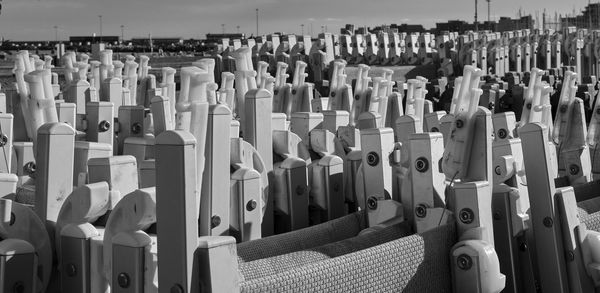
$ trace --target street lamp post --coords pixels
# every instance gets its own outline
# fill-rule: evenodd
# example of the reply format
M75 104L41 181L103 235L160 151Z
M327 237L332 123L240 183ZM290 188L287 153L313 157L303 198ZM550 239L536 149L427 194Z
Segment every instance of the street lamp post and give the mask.
M121 43L124 43L124 25L122 25L120 26L121 30Z
M304 35L304 24L301 24L301 35Z
M103 34L102 31L102 15L98 15L99 19L99 26L100 40L100 44L102 41Z

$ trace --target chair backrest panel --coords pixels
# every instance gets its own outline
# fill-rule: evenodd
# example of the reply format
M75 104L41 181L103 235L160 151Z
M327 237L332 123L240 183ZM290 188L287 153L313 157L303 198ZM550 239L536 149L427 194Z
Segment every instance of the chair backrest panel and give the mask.
M237 245L238 261L241 263L272 257L302 250L309 249L356 236L362 229L366 228L364 213L359 212L321 224L290 232L252 241L241 243Z
M272 257L239 264L239 270L246 281L277 274L286 271L321 261L327 260L361 250L366 249L405 237L414 234L408 222L403 222L398 224L387 227L368 233L360 233L358 236L327 244L317 247Z
M416 234L370 248L327 260L318 262L266 277L242 282L240 286L242 292L248 293L253 292L452 292L449 252L456 241L456 229L454 225L445 225L421 234Z

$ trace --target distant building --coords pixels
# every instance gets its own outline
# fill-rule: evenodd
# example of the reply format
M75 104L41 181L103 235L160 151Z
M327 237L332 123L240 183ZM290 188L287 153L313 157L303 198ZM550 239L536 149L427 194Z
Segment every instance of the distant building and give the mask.
M340 34L347 35L353 35L354 33L355 26L352 24L346 24L345 27L340 29Z
M364 27L358 27L360 28L356 29L355 33L358 34L359 34L363 35L368 33L368 32L367 28L363 26Z
M518 19L512 19L508 17L501 17L498 22L496 26L496 31L500 32L518 30L527 29L534 30L534 21L531 15L527 15L522 17Z
M241 33L227 33L223 34L206 34L206 39L208 42L212 41L216 41L220 42L220 40L225 39L223 38L236 39L245 39L245 34Z
M440 23L436 23L435 33L437 34L440 32L446 31L451 32L457 32L462 33L466 31L473 30L474 30L474 25L462 20L451 20L446 22Z
M80 44L95 43L100 41L107 43L118 43L121 37L117 36L101 36L103 37L97 36L70 36L69 39L70 42L75 44L82 43Z
M152 42L153 47L154 46L166 46L183 44L183 39L178 37L174 38L167 38L153 37L149 38L147 37L145 38L132 38L131 41L132 45L143 46L147 45L146 46L150 44L150 38Z
M585 8L581 14L575 16L569 17L560 17L560 26L563 28L571 26L576 26L580 28L587 28L596 29L600 28L600 3L589 3Z
M427 31L422 25L418 24L400 24L402 25L397 25L395 28L397 28L398 32L415 33L425 32ZM395 27L393 25L392 28L394 28Z
M438 34L445 31L450 32L455 32L464 33L468 31L482 30L497 31L503 32L504 31L509 31L525 29L534 29L534 21L531 15L527 15L520 18L514 19L507 17L500 17L499 22L491 21L486 21L482 23L478 23L476 28L475 23L469 23L462 20L452 20L440 23L436 23L436 28L432 30L434 33Z
M422 25L400 24L401 25L396 24L393 24L389 25L384 25L375 27L371 29L369 29L369 32L373 33L377 33L381 32L386 33L396 32L396 33L400 32L411 33L419 33L428 31Z

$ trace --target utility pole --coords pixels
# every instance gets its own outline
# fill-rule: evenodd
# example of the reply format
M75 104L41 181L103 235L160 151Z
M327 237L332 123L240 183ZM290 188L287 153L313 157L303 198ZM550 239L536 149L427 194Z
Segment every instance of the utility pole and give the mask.
M588 29L592 30L592 15L591 0L588 0L588 5L586 10L588 11L589 17L589 24Z
M124 25L120 25L121 31L121 42L124 43Z
M102 41L103 34L102 31L102 15L98 15L99 19L99 24L100 40L100 44Z
M222 34L225 34L225 24L221 24L222 28Z
M545 31L546 27L546 10L544 9L542 13L542 31Z
M256 37L260 36L259 35L259 10L260 9L256 8Z
M488 16L487 20L489 24L490 21L490 17L491 5L491 0L486 0L488 4Z
M301 24L301 35L304 35L304 24Z
M58 26L55 25L54 27L55 33L55 40L57 44L58 42Z
M240 32L240 26L238 25L236 26L237 30L238 35Z
M477 5L478 1L476 0L475 1L475 12L474 17L475 31L478 31L478 18L477 9L478 3Z

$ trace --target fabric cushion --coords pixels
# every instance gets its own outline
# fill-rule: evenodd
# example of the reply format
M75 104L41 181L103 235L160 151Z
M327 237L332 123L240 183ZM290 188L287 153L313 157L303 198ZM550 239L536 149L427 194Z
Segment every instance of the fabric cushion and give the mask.
M456 242L456 230L454 224L448 224L421 234L416 234L355 252L326 260L313 263L261 278L244 281L240 284L242 292L352 292L451 292L450 250Z
M600 198L595 198L588 200L577 203L579 216L581 222L585 224L587 229L596 231L600 232Z
M411 227L405 222L403 222L377 231L332 243L310 249L253 261L251 262L240 263L239 270L246 280L254 279L280 273L294 268L340 256L385 243L403 237L413 234Z
M237 244L238 262L242 263L289 253L297 251L309 249L356 236L366 225L364 214L363 212L357 212L331 221L299 230L252 241Z

